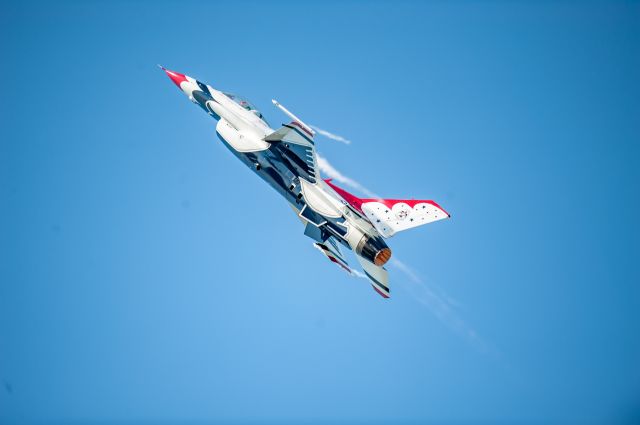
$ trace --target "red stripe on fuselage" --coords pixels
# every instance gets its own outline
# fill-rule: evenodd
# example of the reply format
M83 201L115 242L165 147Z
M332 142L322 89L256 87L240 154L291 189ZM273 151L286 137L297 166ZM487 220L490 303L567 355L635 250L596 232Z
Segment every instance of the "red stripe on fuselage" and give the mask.
M324 181L346 201L353 207L364 214L361 207L363 200L351 194L335 185L331 183L331 179L325 179Z

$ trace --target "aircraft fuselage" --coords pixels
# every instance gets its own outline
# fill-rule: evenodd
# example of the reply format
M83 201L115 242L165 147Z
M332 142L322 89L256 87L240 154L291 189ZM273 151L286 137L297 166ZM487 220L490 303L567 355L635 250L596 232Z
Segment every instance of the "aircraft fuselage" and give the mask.
M380 235L367 219L347 202L320 178L316 169L313 136L308 129L296 122L284 126L281 130L294 132L303 143L308 142L311 148L283 141L269 142L276 131L269 126L260 113L246 101L228 93L224 93L185 75L165 70L174 83L196 104L218 121L216 128L217 135L224 145L239 159L285 198L305 224L305 234L320 243L332 236L342 244L377 266L384 264L390 256L390 250Z

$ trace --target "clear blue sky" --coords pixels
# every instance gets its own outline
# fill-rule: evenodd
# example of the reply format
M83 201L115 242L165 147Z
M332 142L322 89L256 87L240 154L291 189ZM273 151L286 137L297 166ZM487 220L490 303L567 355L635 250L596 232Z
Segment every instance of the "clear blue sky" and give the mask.
M113 424L230 423L639 424L640 420L639 156L640 152L640 6L638 2L555 2L297 3L80 2L39 4L3 2L0 8L0 219L0 424L80 423ZM349 278L316 251L284 201L232 156L215 137L214 122L188 101L159 69L157 63L250 98L274 125L285 119L269 102L274 97L306 121L353 140L350 146L318 137L318 149L337 169L382 196L432 198L453 214L451 219L400 234L389 241L394 253L417 277L391 269L393 298L384 301L362 280Z

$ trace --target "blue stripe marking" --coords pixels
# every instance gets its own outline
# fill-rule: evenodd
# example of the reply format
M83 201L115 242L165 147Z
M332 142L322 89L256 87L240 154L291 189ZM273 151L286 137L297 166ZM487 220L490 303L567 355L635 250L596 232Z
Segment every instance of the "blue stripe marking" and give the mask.
M363 269L364 272L368 278L369 278L375 283L383 289L388 293L390 292L388 287L383 284L376 279L372 276L365 270Z

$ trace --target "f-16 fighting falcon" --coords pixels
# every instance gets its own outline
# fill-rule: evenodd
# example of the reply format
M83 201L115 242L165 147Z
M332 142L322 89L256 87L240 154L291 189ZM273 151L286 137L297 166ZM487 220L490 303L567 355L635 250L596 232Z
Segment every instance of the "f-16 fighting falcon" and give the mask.
M357 197L338 187L329 179L323 180L320 176L317 163L313 129L273 99L274 105L290 118L291 122L277 129L272 129L257 109L242 97L220 91L191 77L160 67L189 99L218 121L216 127L217 135L225 146L236 156L285 198L305 226L304 234L314 240L314 245L331 261L352 275L356 275L343 256L340 245L352 250L374 289L385 299L390 296L388 271L383 267L391 257L391 251L384 240L398 232L450 217L448 213L433 200L363 199Z

